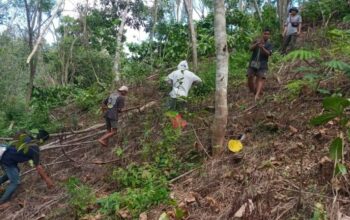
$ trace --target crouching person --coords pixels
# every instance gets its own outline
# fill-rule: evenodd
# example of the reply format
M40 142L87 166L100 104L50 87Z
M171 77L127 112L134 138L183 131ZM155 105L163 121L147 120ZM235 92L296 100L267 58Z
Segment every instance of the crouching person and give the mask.
M29 135L21 134L16 134L15 140L19 140L19 135L26 135L23 139L24 144L26 145L26 149L18 150L15 146L9 145L1 145L0 149L1 155L0 164L5 174L0 178L0 185L4 183L8 180L10 181L9 184L0 199L0 210L4 204L11 199L11 197L18 187L20 183L20 171L17 164L26 162L32 160L35 166L38 173L41 177L46 183L49 189L54 186L53 182L46 173L44 169L40 163L40 152L39 145L45 141L49 138L49 134L44 130L39 130L36 140Z

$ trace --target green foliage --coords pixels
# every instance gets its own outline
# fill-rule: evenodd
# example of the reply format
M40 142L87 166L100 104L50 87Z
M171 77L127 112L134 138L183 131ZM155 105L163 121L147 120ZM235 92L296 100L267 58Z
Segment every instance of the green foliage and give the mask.
M341 19L348 14L349 8L349 7L346 1L342 0L309 0L304 3L303 6L302 14L303 18L303 22L307 22L305 23L311 22L315 23L321 21L322 21L323 26L328 20L339 20Z
M101 87L95 84L88 88L84 89L75 88L75 92L74 99L78 106L84 110L90 110L99 108L102 102L109 94L107 94L107 88Z
M91 206L96 202L96 198L92 190L92 189L87 186L82 184L77 178L73 177L71 177L66 184L66 188L68 193L69 199L69 205L73 208L76 213L78 217L83 215L86 213L90 206Z
M312 220L327 220L327 214L324 208L324 206L320 203L316 203L314 209Z
M113 193L107 197L97 200L101 207L99 210L102 213L108 215L112 215L122 209L125 208L130 211L131 215L135 218L142 212L146 210L152 206L165 202L169 199L169 190L164 186L156 186L151 184L141 188L128 188L122 192L117 192Z
M342 158L343 147L343 143L341 138L338 137L334 139L331 144L329 149L330 153L331 160L332 159L336 161Z
M294 80L288 83L285 87L287 90L289 99L293 99L300 95L301 90L306 87L314 91L315 90L317 89L317 84L316 79L319 77L316 75L306 74L303 78L304 79Z
M139 166L135 164L131 164L124 168L119 168L114 170L111 177L120 187L124 187L139 188L149 184L164 185L166 185L166 178L162 175L161 171L152 166L148 164L142 165L144 166Z
M342 61L336 60L332 60L330 61L325 63L325 67L326 66L332 69L333 70L338 70L343 72L347 74L348 75L350 75L350 65Z
M166 178L160 170L152 165L148 164L142 165L131 164L126 168L119 168L113 171L111 179L117 183L121 191L120 192L116 192L98 201L101 206L100 211L105 214L111 214L115 213L121 209L127 208L134 217L151 206L164 202L169 201L169 192Z
M285 61L291 61L293 62L297 60L304 60L318 59L320 58L320 54L316 52L312 51L302 50L296 50L289 53L284 58Z
M348 123L350 119L346 114L345 109L350 106L350 101L345 98L337 96L332 97L328 97L323 100L324 113L321 115L316 117L311 120L311 124L316 125L322 125L336 118L339 118L339 122L338 129L342 134L346 132L349 136L349 127ZM332 142L329 149L330 153L330 157L335 161L335 166L334 168L335 174L340 174L345 175L347 172L346 168L343 164L344 139L340 136L335 138Z
M134 82L139 83L145 80L146 77L150 75L151 71L151 66L148 64L136 60L130 59L131 60L126 60L124 61L122 67L123 65L122 77L126 80L130 82Z

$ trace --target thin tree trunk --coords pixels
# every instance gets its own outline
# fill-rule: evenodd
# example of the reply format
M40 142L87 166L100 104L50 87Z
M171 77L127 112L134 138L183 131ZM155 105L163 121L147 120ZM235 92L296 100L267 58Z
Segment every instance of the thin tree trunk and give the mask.
M255 1L252 3L254 3L254 7L258 15L260 22L262 22L262 16L261 11L257 2L257 0L253 0Z
M36 68L34 60L30 60L29 65L29 80L27 89L26 100L26 105L28 108L31 98L33 89L34 75L35 77ZM25 7L26 13L26 17L28 32L28 43L30 51L34 50L33 49L33 36L34 38L33 28L31 24L31 20L30 9L27 0L24 0Z
M184 0L185 7L187 11L188 17L188 22L191 35L192 54L192 59L195 72L198 68L198 64L197 47L197 42L196 31L194 26L193 17L193 4L192 0Z
M115 81L117 82L119 81L121 77L120 66L120 62L121 52L123 48L122 42L122 38L124 31L125 24L127 16L129 5L129 1L127 1L127 5L123 12L122 11L121 22L117 35L117 46L115 56L114 65Z
M218 154L221 150L224 143L224 139L226 131L228 111L227 104L227 92L228 70L228 50L227 45L226 26L225 11L224 0L215 0L215 16L214 29L215 33L216 55L216 81L215 104L215 113L214 120L212 128L212 146L214 154Z
M239 0L238 5L238 9L243 12L244 10L244 1L243 0Z
M277 12L279 19L281 30L283 30L283 27L285 22L288 15L288 5L290 4L291 0L278 0L277 3Z
M154 0L153 11L153 16L152 14L153 19L152 30L151 28L150 39L150 46L149 51L151 63L152 72L153 70L153 64L154 66L153 57L153 45L154 47L153 40L157 21L158 5L158 0Z

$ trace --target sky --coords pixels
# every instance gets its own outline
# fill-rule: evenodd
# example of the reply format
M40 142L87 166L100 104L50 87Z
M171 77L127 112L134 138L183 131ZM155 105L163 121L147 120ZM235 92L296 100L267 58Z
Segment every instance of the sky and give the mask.
M76 6L79 4L86 4L86 1L88 1L88 2L90 6L94 5L95 2L97 5L100 0L69 0L65 0L65 4L64 8L63 15L67 16L66 15L77 18L78 16L77 9L76 11ZM126 27L126 34L125 32L126 38L126 42L129 43L139 43L147 39L148 35L144 30L142 27L140 30L136 30L129 27ZM144 0L144 2L148 5L152 5L153 1L154 0ZM47 36L46 38L48 42L54 41L53 36Z

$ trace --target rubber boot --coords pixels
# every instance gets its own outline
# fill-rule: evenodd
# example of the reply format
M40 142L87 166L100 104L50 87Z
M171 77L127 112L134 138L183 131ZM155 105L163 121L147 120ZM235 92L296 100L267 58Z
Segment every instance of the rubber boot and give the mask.
M108 145L108 139L116 133L114 132L109 132L105 134L99 139L98 138L98 142L104 147L107 147Z

